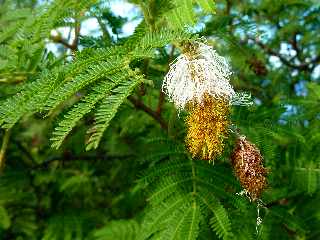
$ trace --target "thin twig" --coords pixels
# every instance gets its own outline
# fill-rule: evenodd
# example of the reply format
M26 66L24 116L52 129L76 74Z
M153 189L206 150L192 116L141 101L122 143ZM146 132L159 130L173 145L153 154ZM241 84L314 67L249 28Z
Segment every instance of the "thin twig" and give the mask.
M103 22L101 18L102 17L96 16L95 17L97 20L102 32L103 36L103 38L110 42L112 42L112 39L108 31L106 26Z
M197 191L196 188L196 172L194 160L190 157L191 164L192 170L193 187L193 189L192 194L195 195Z
M230 0L226 0L226 4L225 15L228 16L230 15L231 8L232 6L232 2Z
M153 118L160 124L161 128L165 130L167 133L168 129L168 125L167 124L157 112L152 110L151 108L147 106L141 101L131 96L129 96L128 99L136 108L142 110L152 117Z
M161 115L162 110L165 98L165 95L163 91L161 90L163 89L160 89L159 96L158 104L156 112L158 115Z
M55 35L57 36L51 35L50 38L53 42L62 44L63 45L67 48L71 50L72 51L76 51L78 48L79 39L80 35L81 27L81 23L80 21L76 19L75 22L75 27L74 29L75 37L72 43L70 44L67 39L63 39L61 35ZM80 13L80 16L84 15L82 14L84 13Z
M64 46L69 49L73 51L75 50L75 47L71 44L67 42L68 41L64 39L59 35L51 35L50 38L53 42L62 44Z
M252 40L259 46L267 53L274 56L278 57L281 61L281 62L289 67L300 70L310 70L310 64L314 64L320 61L320 55L312 59L309 63L303 62L300 64L295 64L290 61L287 59L277 51L276 51L259 41L259 40L252 38L249 37L250 40Z
M75 22L75 37L73 41L71 46L73 47L73 51L76 51L78 48L80 34L81 28L81 24L80 20L76 19ZM80 13L80 18L83 14L84 13Z
M3 170L5 163L5 156L9 141L10 137L11 130L9 129L7 130L5 130L5 131L2 144L0 152L0 171Z

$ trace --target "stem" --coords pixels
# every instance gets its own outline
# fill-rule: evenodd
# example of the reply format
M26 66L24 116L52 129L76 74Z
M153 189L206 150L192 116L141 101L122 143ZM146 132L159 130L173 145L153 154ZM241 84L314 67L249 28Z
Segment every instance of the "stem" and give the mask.
M153 118L160 124L161 128L165 130L167 133L168 129L168 125L167 124L157 112L153 111L150 107L146 106L143 102L131 96L129 96L128 99L136 108L142 110L152 117Z
M71 50L73 52L77 50L78 49L79 37L80 37L81 23L78 19L75 19L75 24L74 29L75 37L72 43L70 45L67 40L62 38L61 35L54 36L50 36L50 38L53 42L62 44L63 45L67 48ZM81 17L85 13L81 12L79 16Z
M75 22L75 37L73 42L71 46L72 46L72 50L75 51L78 49L79 37L80 37L81 23L80 21L76 19ZM84 13L80 13L80 16L84 15L82 14Z
M5 162L5 155L8 145L10 137L10 133L11 133L10 129L6 129L4 135L2 145L0 151L0 171L4 168Z
M296 64L287 59L286 57L279 53L279 51L275 50L272 48L266 45L257 39L252 37L248 37L248 39L252 40L257 45L265 52L270 55L271 55L275 56L279 58L281 62L289 67L299 70L304 71L311 71L309 70L314 68L309 65L316 64L320 59L320 55L317 56L310 60L312 61L308 62L301 62L300 64Z
M97 20L103 34L103 38L106 40L110 43L112 42L112 39L108 31L107 32L107 28L106 26L103 22L101 18L102 17L96 16L95 17Z
M73 51L75 50L73 45L67 42L67 40L63 39L60 35L52 36L54 35L50 36L50 38L53 42L62 44L65 47Z
M154 0L150 0L148 4L144 3L141 3L140 5L142 12L144 16L145 21L149 27L151 32L154 32L155 28L155 21L153 17L154 15L153 13L156 6L155 2Z
M192 170L193 187L192 195L195 195L196 193L196 180L195 182L196 176L196 171L194 161L190 156L190 158Z

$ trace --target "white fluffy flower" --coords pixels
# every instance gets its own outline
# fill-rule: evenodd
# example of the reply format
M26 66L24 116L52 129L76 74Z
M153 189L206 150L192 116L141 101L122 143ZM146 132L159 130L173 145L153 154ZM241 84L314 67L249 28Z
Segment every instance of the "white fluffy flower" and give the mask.
M224 57L218 55L215 50L211 47L197 41L197 46L196 53L181 54L170 66L169 71L165 77L162 88L164 92L168 95L170 99L179 109L183 109L188 102L193 101L197 101L201 103L205 94L208 94L216 98L223 98L229 101L235 96L235 92L233 88L229 83L231 72L229 64Z

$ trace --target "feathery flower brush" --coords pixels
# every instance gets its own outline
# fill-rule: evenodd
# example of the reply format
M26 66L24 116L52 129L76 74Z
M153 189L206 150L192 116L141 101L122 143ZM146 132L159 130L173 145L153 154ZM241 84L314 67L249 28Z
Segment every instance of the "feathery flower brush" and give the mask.
M186 140L186 144L193 157L198 157L207 160L212 161L218 156L222 154L224 147L223 141L227 137L229 124L230 105L242 104L246 105L250 104L248 96L244 94L236 94L233 88L229 82L231 73L229 64L225 58L217 54L213 48L201 42L197 42L188 43L184 45L183 53L170 65L169 71L165 77L162 88L169 98L176 106L180 110L187 109L190 113L186 121L188 128Z
M232 73L229 65L225 58L218 55L212 47L200 42L188 43L184 50L184 53L179 56L170 66L169 71L165 77L162 88L164 92L168 95L170 100L176 105L179 110L184 109L188 103L193 102L202 103L205 95L211 96L217 99L225 99L228 103L235 94L235 92L229 82L230 76Z

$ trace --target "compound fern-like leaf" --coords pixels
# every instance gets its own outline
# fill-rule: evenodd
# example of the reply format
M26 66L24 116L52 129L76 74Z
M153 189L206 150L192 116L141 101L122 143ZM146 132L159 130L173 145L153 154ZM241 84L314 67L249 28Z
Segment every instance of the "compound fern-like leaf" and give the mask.
M122 104L138 84L142 82L142 77L138 75L139 76L134 76L130 79L122 83L112 91L111 95L110 95L103 100L101 104L97 109L95 115L95 123L93 127L89 131L89 137L86 149L90 150L94 148L97 148L102 137L111 120L112 120L121 104Z

